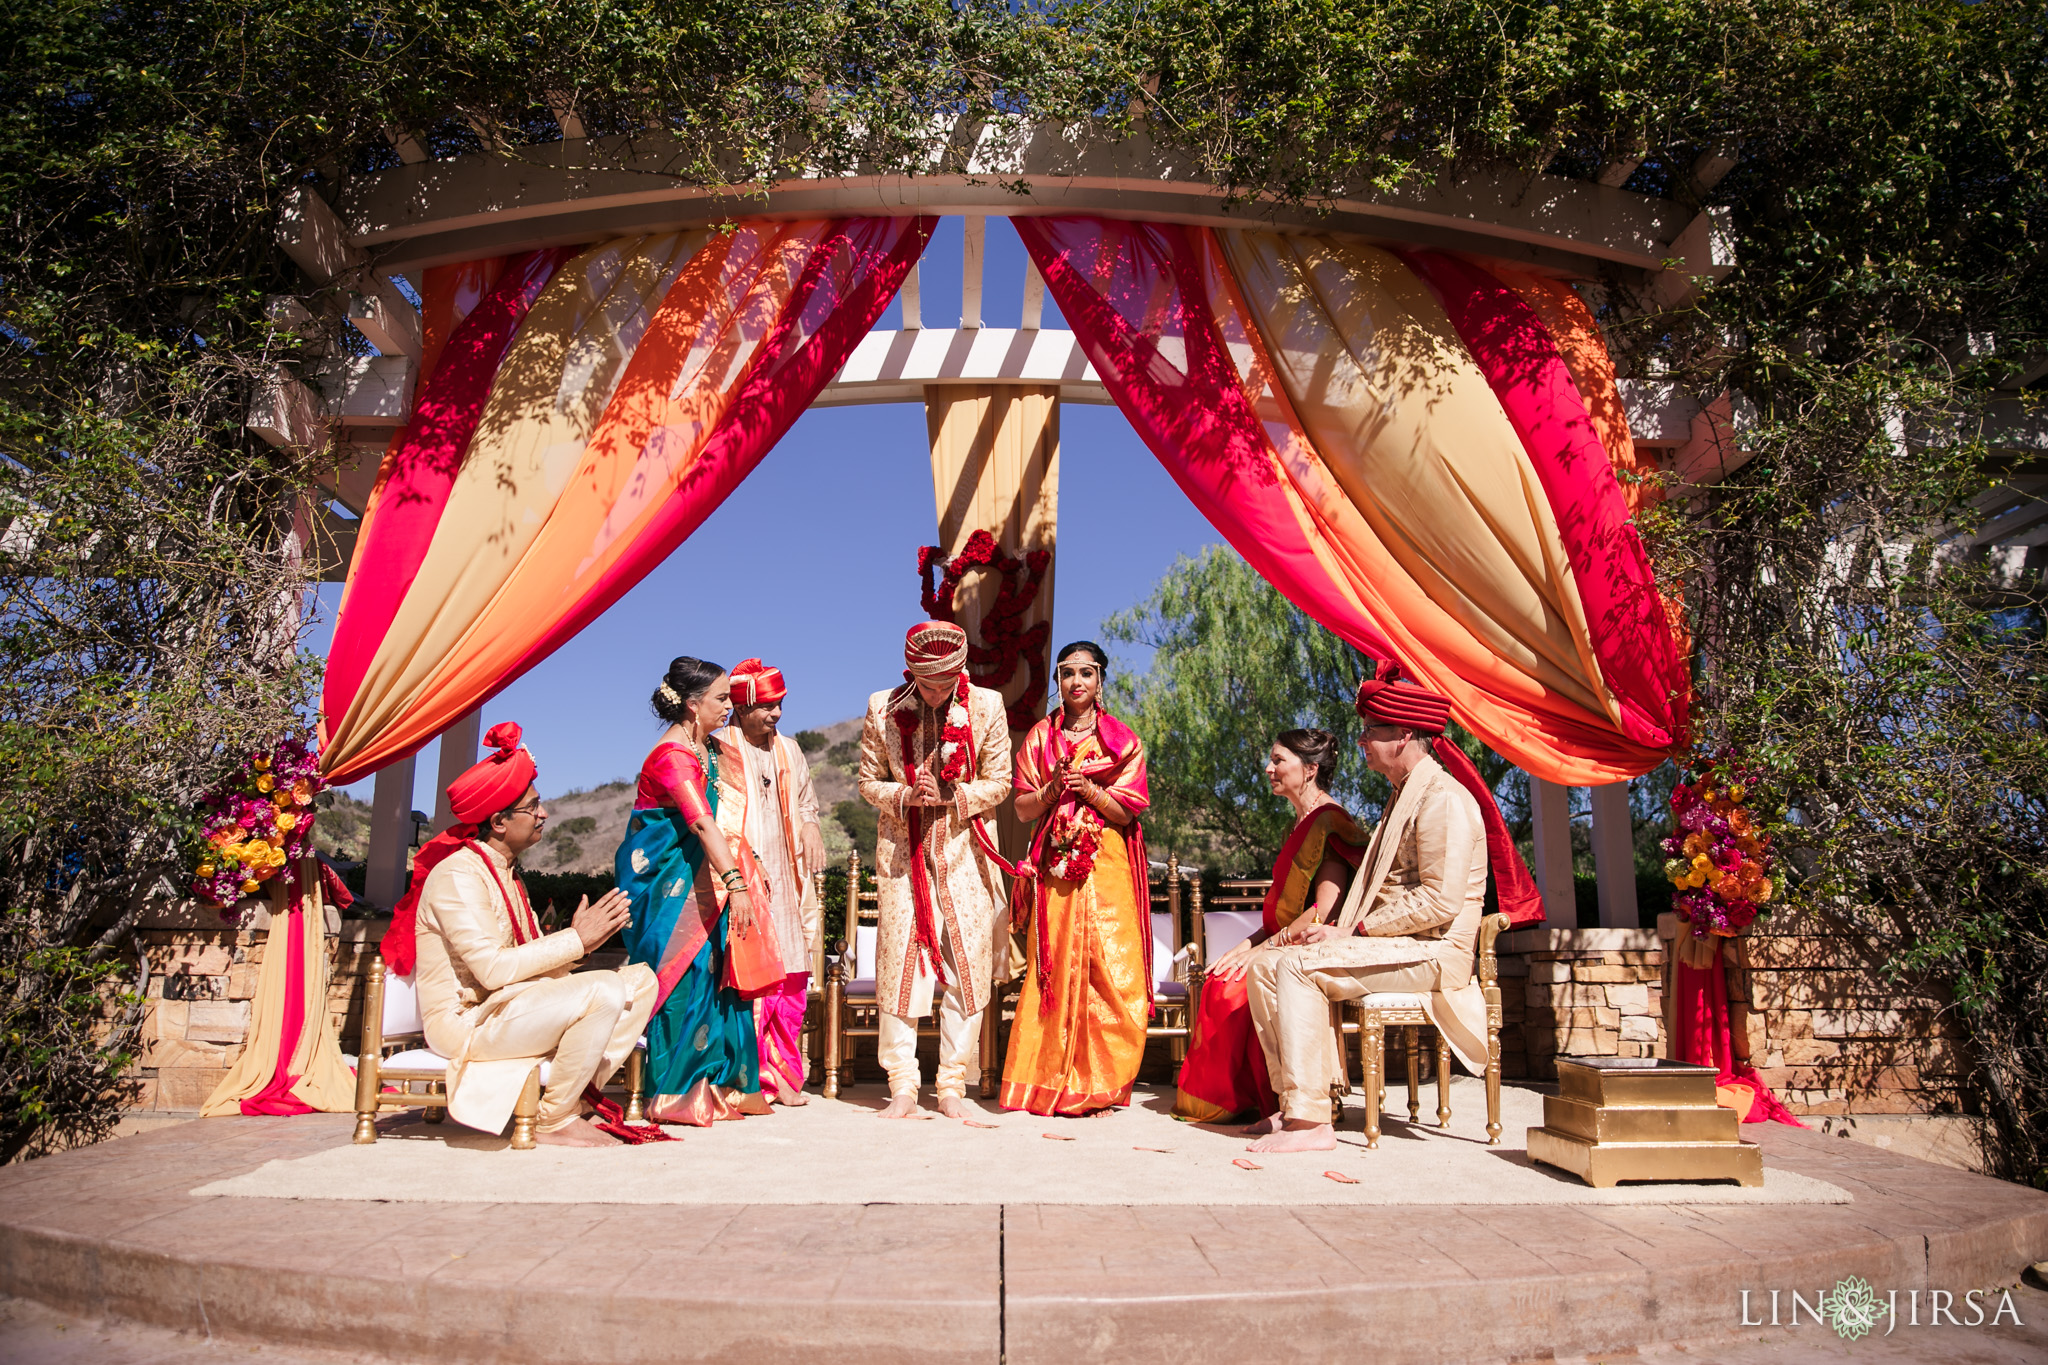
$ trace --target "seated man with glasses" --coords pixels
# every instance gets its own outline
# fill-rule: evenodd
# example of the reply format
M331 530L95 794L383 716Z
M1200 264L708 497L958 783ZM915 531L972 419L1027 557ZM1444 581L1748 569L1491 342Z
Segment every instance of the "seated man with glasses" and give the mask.
M1420 995L1427 1016L1468 1069L1483 1070L1487 1053L1485 1002L1471 977L1488 880L1490 844L1501 858L1515 857L1491 795L1468 759L1443 737L1450 702L1405 680L1389 665L1361 687L1354 706L1366 726L1359 742L1369 766L1389 779L1395 791L1331 923L1306 913L1268 943L1278 948L1255 956L1246 979L1251 1017L1280 1105L1280 1113L1246 1131L1264 1135L1250 1146L1255 1151L1327 1150L1334 1147L1332 1084L1343 1074L1329 1005L1383 991Z
M419 851L414 868L416 984L427 1045L448 1059L449 1114L460 1123L489 1132L502 1130L533 1067L545 1058L550 1068L536 1127L537 1142L576 1147L612 1146L617 1140L581 1117L586 1087L601 1087L624 1061L645 1028L658 992L654 971L642 964L571 974L571 967L614 935L628 920L628 899L616 888L593 904L583 898L568 929L543 933L518 872L517 858L541 840L547 816L534 785L536 766L514 723L495 726L485 741L497 749L447 788L458 823ZM401 904L394 934L410 919ZM395 954L387 937L386 962L411 954Z

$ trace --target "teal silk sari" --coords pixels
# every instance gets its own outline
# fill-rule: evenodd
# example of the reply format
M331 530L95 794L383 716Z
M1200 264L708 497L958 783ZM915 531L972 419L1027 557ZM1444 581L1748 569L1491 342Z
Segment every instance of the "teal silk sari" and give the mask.
M657 973L662 999L647 1028L648 1069L645 1084L648 1096L682 1094L701 1081L747 1093L759 1090L759 1062L752 1004L725 984L727 913L718 909L708 889L700 899L696 880L707 859L702 843L676 808L635 808L615 860L616 883L631 897L631 921L623 933L631 962L648 964ZM706 782L706 799L715 814L718 785L715 755Z

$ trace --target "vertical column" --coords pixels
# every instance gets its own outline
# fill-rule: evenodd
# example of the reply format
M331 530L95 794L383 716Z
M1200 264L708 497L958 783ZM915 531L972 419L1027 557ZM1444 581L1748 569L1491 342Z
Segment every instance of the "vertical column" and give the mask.
M959 554L975 531L988 531L1008 556L1056 548L1059 447L1059 407L1057 386L1003 385L933 385L926 388L926 407L940 545L949 558ZM977 644L985 642L983 622L995 604L1003 581L996 572L977 572L967 576L955 595L956 619ZM1023 632L1052 619L1054 599L1054 563L1049 561L1034 598L1017 623ZM1033 679L1026 659L1001 689L1007 703L1027 702L1031 718L1041 714L1044 680L1035 695L1027 695ZM996 822L1006 854L1022 853L1022 829L1005 803Z
M1569 788L1529 776L1535 862L1533 870L1543 901L1547 924L1554 928L1577 928L1577 921L1570 835Z
M366 899L380 908L390 910L405 893L409 871L406 857L413 836L412 807L415 760L411 754L380 769L375 776L370 837L368 845L365 890Z
M459 718L439 736L439 755L433 828L437 833L450 827L455 821L447 793L448 785L477 762L480 727L480 707Z
M1640 927L1636 894L1632 816L1629 797L1629 782L1591 786L1592 842L1595 857L1600 927L1635 929Z

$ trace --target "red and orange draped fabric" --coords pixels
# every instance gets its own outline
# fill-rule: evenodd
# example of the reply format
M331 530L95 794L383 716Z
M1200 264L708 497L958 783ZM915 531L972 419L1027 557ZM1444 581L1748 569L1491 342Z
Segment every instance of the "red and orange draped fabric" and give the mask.
M929 238L930 218L743 222L734 230L662 234L527 254L491 267L455 268L428 279L423 304L430 330L445 328L446 341L420 387L415 418L388 455L345 592L323 694L323 773L331 783L349 783L409 753L536 664L617 600L691 533L802 414L886 306Z
M1397 254L1345 239L1080 218L1018 218L1018 231L1114 399L1170 473L1245 559L1312 617L1374 657L1397 660L1427 687L1451 697L1457 719L1529 773L1570 786L1614 782L1646 771L1684 740L1685 670L1616 470L1635 461L1607 352L1585 307L1563 286L1437 253Z

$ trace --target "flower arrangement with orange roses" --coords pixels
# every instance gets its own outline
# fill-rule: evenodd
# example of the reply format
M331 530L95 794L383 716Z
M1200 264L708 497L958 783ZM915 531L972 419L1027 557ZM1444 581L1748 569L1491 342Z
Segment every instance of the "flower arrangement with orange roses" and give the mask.
M227 906L283 872L289 884L296 861L311 851L315 818L314 799L321 786L313 753L302 741L289 737L268 753L252 753L234 773L203 801L205 847L195 871L194 892L209 903Z
M1695 770L1674 787L1670 800L1676 831L1661 844L1668 857L1663 869L1677 889L1672 908L1700 935L1733 937L1745 931L1776 892L1771 873L1776 861L1769 837L1744 802L1756 791L1756 774L1736 761L1731 751L1695 759Z

